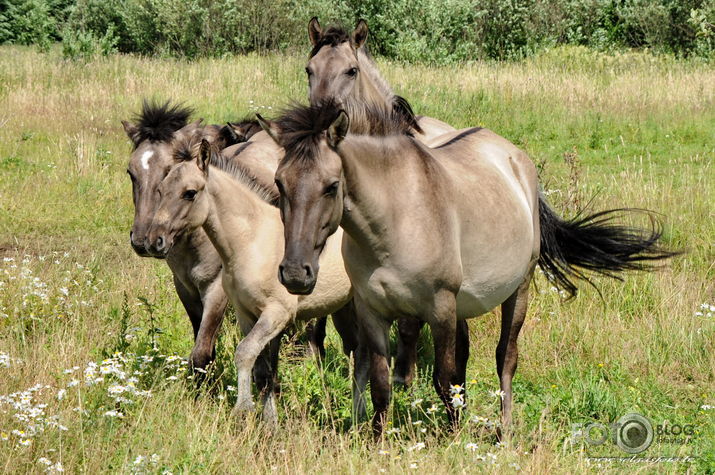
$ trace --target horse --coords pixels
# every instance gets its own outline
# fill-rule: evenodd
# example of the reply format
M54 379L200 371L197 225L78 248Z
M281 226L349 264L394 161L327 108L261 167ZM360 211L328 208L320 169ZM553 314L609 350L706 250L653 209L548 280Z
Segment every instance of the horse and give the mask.
M350 118L350 133L367 133L371 123L368 111L377 108L386 112L395 111L395 118L412 128L416 139L425 143L429 143L445 133L456 130L451 125L434 118L415 115L408 101L393 92L386 80L382 77L367 48L368 26L364 20L359 20L353 32L349 34L346 30L337 27L321 28L316 16L309 21L308 32L312 47L305 70L309 80L309 98L311 106L329 100L334 101L347 112Z
M237 372L237 399L234 415L253 410L254 406L251 390L251 372L252 368L262 399L264 421L273 424L277 419L274 390L277 369L280 335L287 326L297 320L305 321L332 314L334 323L343 340L344 350L348 355L357 350L355 319L351 306L352 290L340 254L341 232L328 240L321 261L325 274L315 284L310 295L298 296L289 293L279 282L276 276L283 250L283 227L273 188L265 186L255 179L241 163L219 156L217 149L206 140L188 139L176 151L177 165L173 166L159 187L160 200L147 236L153 253L169 255L179 235L202 228L217 251L223 266L222 281L224 289L235 308L244 337L236 348L235 361Z
M175 104L151 102L144 100L139 114L135 117L134 122L122 121L122 125L133 146L127 171L132 183L132 190L135 212L130 237L130 243L134 251L141 257L156 257L149 253L146 244L146 232L156 209L156 190L173 162L173 143L176 139L200 133L221 148L229 147L240 138L247 139L257 132L254 125L246 120L225 126L213 125L202 127L200 121L187 123L193 112L190 108ZM220 282L221 262L205 234L199 231L184 235L176 244L171 253L164 256L173 276L174 286L192 324L195 341L190 357L192 368L203 370L214 358L216 340L227 304L227 300ZM264 174L271 184L276 162Z
M285 232L285 249L280 282L293 294L310 293L319 272L319 258L327 240L340 226L344 231L342 249L346 270L352 282L362 341L369 347L371 391L375 410L372 425L375 436L381 435L390 398L388 331L396 315L420 319L429 325L433 335L435 362L432 384L445 405L450 428L457 426L466 395L463 391L468 354L465 328L456 322L478 316L501 305L501 333L495 353L501 391L502 429L508 429L511 422L513 377L517 366L517 339L527 311L529 285L537 263L557 286L573 296L577 289L573 279L589 279L589 271L617 278L620 271L652 269L653 263L677 254L661 246L661 226L650 211L642 211L652 218L650 230L615 224L614 219L629 210L607 210L565 221L552 210L540 190L537 169L526 153L490 130L474 127L453 132L438 147L429 148L400 130L402 118L393 111L375 108L370 113L372 135L349 133L349 116L337 103L329 102L316 106L296 106L272 123L259 117L259 122L285 151L276 173Z
M327 100L333 100L346 110L350 118L350 133L369 134L372 123L369 111L376 108L387 112L394 111L396 116L416 139L428 145L439 142L441 135L456 129L444 122L430 117L415 115L408 101L394 93L379 71L367 48L368 26L364 20L359 20L352 34L339 27L321 28L316 16L309 21L308 30L312 48L306 69L309 85L309 98L312 106ZM398 342L393 383L408 387L414 379L417 356L417 342L423 323L417 320L406 318L398 320Z

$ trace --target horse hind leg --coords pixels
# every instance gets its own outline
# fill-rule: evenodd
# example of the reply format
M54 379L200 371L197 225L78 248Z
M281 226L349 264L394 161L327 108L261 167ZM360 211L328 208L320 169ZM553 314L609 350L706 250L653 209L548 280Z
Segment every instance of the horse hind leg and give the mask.
M278 357L281 339L281 334L272 339L268 346L263 350L256 361L253 371L254 379L259 392L263 410L262 417L264 422L272 426L277 424L278 420L276 397Z
M466 320L457 320L457 327L455 347L455 359L458 383L463 387L465 387L466 379L466 373L469 355L469 328Z
M517 368L518 354L517 340L527 312L529 286L534 267L533 267L517 290L502 304L502 318L500 338L496 351L497 372L500 380L502 421L502 428L506 433L511 425L513 400L512 389L512 380Z
M460 384L456 361L456 343L457 331L456 308L456 296L447 290L443 290L435 295L435 300L433 314L428 317L434 343L435 361L433 376L433 383L436 391L445 405L450 426L453 430L458 425L460 414L466 395L462 392L457 395L452 393L453 386Z
M308 341L308 346L312 354L317 358L319 362L323 361L325 357L325 348L324 344L326 333L327 316L323 316L306 325L306 333Z
M397 351L395 362L393 380L393 384L408 388L412 383L416 374L417 352L417 344L421 330L425 322L412 318L400 318L397 323L398 332Z

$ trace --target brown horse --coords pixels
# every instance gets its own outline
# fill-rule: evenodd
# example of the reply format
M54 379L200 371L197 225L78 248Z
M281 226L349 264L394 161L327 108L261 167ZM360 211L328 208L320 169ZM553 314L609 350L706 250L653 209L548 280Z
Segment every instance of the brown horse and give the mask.
M350 132L356 134L370 134L374 123L370 119L370 111L376 109L386 113L394 112L395 117L400 120L406 130L414 134L416 139L426 144L438 143L442 135L455 129L444 122L426 116L415 116L409 103L401 97L394 94L389 85L381 75L367 49L368 27L364 20L359 21L354 31L350 34L342 28L332 27L323 30L315 16L309 21L308 30L312 48L306 70L309 82L309 96L311 105L316 105L327 100L332 100L346 110L350 118ZM398 343L393 382L408 387L414 379L417 356L417 341L423 322L412 319L404 318L398 320Z
M574 294L573 277L588 279L585 270L612 276L623 270L648 269L651 261L667 258L675 254L659 247L660 232L653 218L650 231L613 224L617 209L565 221L551 210L540 192L536 168L527 155L505 139L486 129L474 128L457 131L439 147L430 149L401 132L400 117L376 108L369 116L375 130L382 130L381 135L348 134L349 116L332 102L316 107L295 107L274 123L261 123L286 151L276 174L285 229L285 254L281 265L288 278L281 281L291 293L308 292L318 275L317 260L327 237L340 226L345 230L342 250L346 268L353 286L362 336L372 352L370 374L374 408L373 430L381 434L389 401L388 331L392 320L398 315L424 320L432 330L435 358L433 385L446 406L450 424L458 423L468 354L463 328L456 322L481 315L501 304L502 312L501 334L495 355L502 394L502 427L508 427L511 421L512 380L517 364L517 338L527 311L529 285L537 262L555 284Z
M274 394L274 382L277 375L278 353L281 332L296 320L306 321L330 314L343 340L345 352L349 353L357 349L354 313L350 304L352 291L340 254L341 235L331 238L320 261L325 274L309 296L292 296L275 278L283 250L283 229L273 187L262 185L242 163L219 157L215 148L206 141L193 138L177 150L177 164L171 168L159 187L161 197L147 238L153 253L166 254L171 252L177 237L202 228L216 249L223 265L222 278L223 286L236 311L244 337L236 349L237 387L236 412L253 410L250 381L252 369L263 400L264 420L275 424L277 416Z
M127 170L132 182L132 190L135 209L134 220L130 236L130 242L135 252L142 257L151 257L146 245L146 233L155 213L157 190L169 167L174 164L174 141L200 133L221 148L232 145L235 140L248 138L257 132L255 127L246 120L226 126L210 125L202 128L200 121L189 124L188 119L192 113L191 109L177 105L153 103L145 100L139 113L133 123L122 121L123 126L133 145L133 149ZM205 234L200 232L184 234L165 259L172 272L175 289L191 321L195 339L195 344L190 357L190 362L194 368L204 369L213 358L215 342L223 317L227 302L220 280L221 261ZM262 173L271 184L275 160L274 165Z

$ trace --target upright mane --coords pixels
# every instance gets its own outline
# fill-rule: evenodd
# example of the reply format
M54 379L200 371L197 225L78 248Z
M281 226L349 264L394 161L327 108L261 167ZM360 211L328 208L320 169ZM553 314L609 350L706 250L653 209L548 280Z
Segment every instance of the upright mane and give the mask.
M373 85L377 97L371 97L358 99L351 96L345 98L343 106L351 119L350 131L356 133L369 133L369 115L365 109L369 108L382 107L387 111L391 110L397 113L406 126L411 128L415 132L419 133L423 132L411 107L407 100L393 92L390 86L380 73L365 43L363 46L357 49L356 54L361 72ZM350 35L344 28L332 26L322 32L320 38L311 51L310 58L314 56L324 47L335 47L350 41Z
M135 116L136 128L134 140L135 145L143 141L149 140L153 142L166 141L172 138L174 132L185 126L194 110L181 104L171 104L170 100L162 104L158 102L144 99L142 103L142 109L140 113Z
M329 126L337 119L342 109L335 101L330 100L316 105L303 105L297 104L286 110L274 122L279 131L279 142L286 152L286 157L301 159L310 159L317 156L319 144ZM402 117L396 111L367 105L364 109L370 125L364 135L379 136L403 135L412 136L412 129L406 125ZM348 111L348 116L351 122L352 118Z
M262 200L273 206L278 207L279 195L276 190L261 183L253 173L241 163L219 153L218 149L213 145L211 145L211 151L210 166L214 167L223 171L240 183L246 186ZM173 152L173 157L175 161L180 162L196 160L199 154L199 149L203 135L200 133L195 133L178 141L175 145Z

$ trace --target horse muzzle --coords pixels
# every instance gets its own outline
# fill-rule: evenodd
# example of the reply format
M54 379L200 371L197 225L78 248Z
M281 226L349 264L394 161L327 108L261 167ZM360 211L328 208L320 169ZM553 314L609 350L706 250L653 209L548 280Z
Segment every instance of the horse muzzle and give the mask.
M296 264L283 262L279 267L278 277L282 285L287 289L289 293L296 295L307 295L312 293L315 287L317 280L317 268L315 271L312 265L308 263Z

